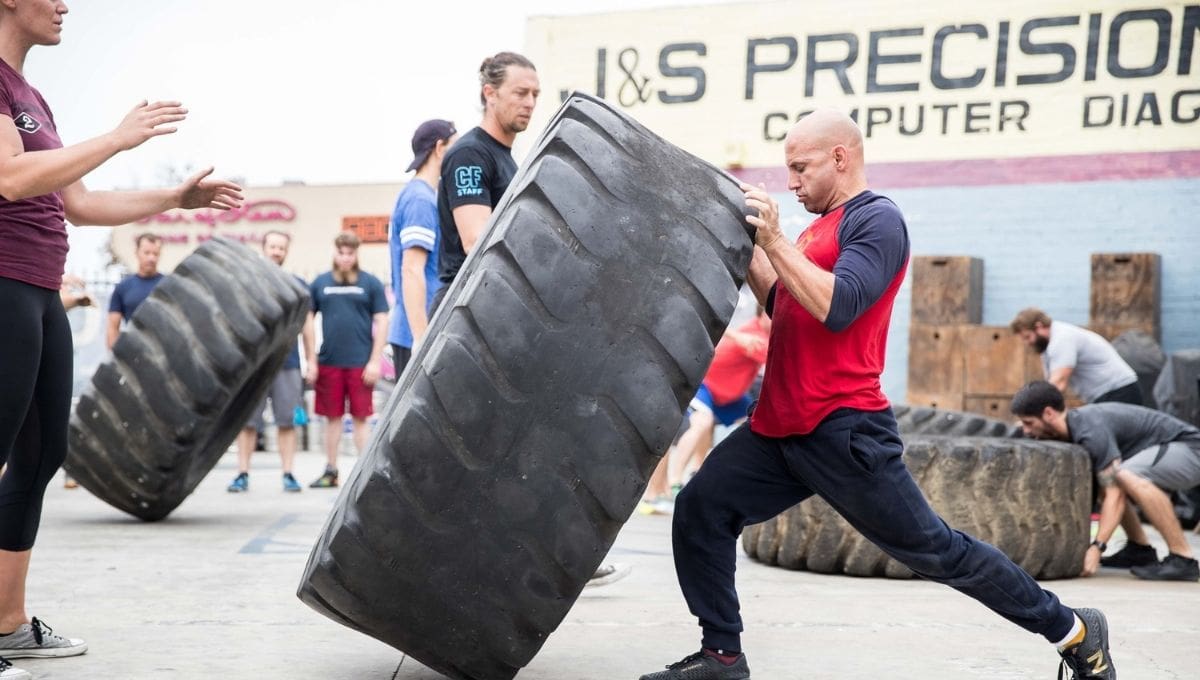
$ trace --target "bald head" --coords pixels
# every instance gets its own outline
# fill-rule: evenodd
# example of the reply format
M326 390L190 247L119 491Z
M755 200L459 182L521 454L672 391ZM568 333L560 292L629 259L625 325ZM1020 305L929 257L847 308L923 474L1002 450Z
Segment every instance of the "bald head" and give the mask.
M789 187L809 212L824 214L866 189L862 132L853 120L843 113L830 109L819 109L809 114L796 123L789 132L785 141L785 153L789 174Z
M844 146L861 160L863 153L863 138L860 128L847 114L831 109L818 109L796 122L787 135L787 143L801 143L806 146L829 150L838 145Z

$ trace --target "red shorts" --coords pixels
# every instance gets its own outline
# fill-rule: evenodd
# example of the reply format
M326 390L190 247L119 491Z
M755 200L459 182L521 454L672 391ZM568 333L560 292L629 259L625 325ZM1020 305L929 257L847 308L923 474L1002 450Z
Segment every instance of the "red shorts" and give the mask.
M349 402L349 412L354 419L365 419L373 414L372 388L364 384L362 379L363 367L349 368L319 365L315 389L315 411L317 415L335 418L341 418L346 411L346 403Z

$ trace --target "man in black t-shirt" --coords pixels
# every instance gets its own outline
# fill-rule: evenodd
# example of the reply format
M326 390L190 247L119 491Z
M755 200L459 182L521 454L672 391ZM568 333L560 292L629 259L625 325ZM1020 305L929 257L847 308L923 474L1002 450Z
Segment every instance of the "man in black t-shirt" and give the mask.
M511 154L511 147L517 135L528 127L540 90L539 80L533 64L524 56L510 52L502 52L483 61L479 74L481 86L480 99L484 108L482 123L461 136L442 161L438 207L441 236L439 248L439 277L446 285L453 281L465 259L482 236L491 214L501 199L516 172L517 166ZM432 304L436 309L449 285L442 287Z
M511 52L501 52L484 60L479 71L483 120L479 125L461 136L447 152L442 161L438 198L439 225L441 238L439 244L439 278L445 284L438 291L431 305L431 314L438 308L467 257L480 240L494 210L500 202L518 169L510 151L517 134L527 129L540 92L540 84L534 65L524 56ZM615 563L601 566L586 585L590 587L608 585L630 574L631 566Z

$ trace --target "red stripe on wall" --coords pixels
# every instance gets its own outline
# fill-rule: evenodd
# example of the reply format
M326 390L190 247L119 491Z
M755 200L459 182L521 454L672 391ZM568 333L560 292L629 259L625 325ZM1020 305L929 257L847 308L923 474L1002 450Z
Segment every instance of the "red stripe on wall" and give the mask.
M966 160L868 163L868 184L877 189L894 188L1005 185L1200 177L1200 150L1165 152L1147 152ZM746 168L729 171L736 177L753 184L763 183L771 192L787 192L787 171L781 166L777 168Z

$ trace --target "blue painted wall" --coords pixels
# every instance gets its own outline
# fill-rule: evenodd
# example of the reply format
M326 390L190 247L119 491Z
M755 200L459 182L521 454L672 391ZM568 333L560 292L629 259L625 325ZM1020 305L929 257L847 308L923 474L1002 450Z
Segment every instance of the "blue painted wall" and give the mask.
M879 190L897 203L907 217L914 255L968 255L984 259L984 295L983 324L1006 325L1020 308L1037 305L1054 318L1082 325L1088 323L1092 252L1158 252L1162 257L1162 341L1165 352L1200 347L1200 179L1173 179L1050 184ZM887 365L882 379L885 392L893 401L903 402L907 388L907 345L911 300L911 274L897 297L889 338ZM786 230L795 237L813 218L789 194L777 194Z

